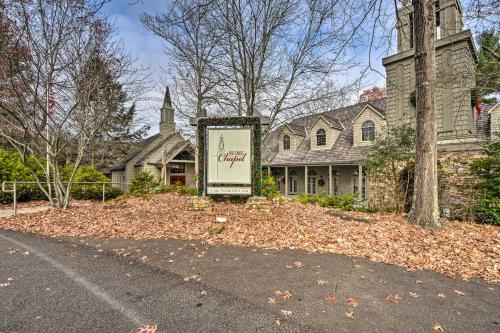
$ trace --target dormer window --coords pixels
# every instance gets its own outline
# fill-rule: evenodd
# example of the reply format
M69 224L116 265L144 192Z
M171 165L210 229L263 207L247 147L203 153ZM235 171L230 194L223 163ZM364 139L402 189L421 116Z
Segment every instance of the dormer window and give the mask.
M322 146L326 145L326 131L323 129L318 129L316 133L317 146Z
M283 149L286 150L290 150L290 136L288 135L284 135L283 140Z
M374 141L375 137L375 125L373 121L369 120L368 120L363 123L361 128L362 132L362 141Z

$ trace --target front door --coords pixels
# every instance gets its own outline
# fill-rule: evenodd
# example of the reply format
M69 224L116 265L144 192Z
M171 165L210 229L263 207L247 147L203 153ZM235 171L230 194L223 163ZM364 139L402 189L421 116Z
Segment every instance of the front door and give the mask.
M180 183L185 186L186 184L186 176L183 176L178 175L174 176L170 176L170 184L173 185L177 183Z

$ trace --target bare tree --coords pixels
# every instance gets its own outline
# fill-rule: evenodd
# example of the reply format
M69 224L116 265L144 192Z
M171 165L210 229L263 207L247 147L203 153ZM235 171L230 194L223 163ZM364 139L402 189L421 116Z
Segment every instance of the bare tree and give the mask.
M222 76L226 76L225 85L220 87L228 98L224 102L233 108L238 115L269 114L272 125L280 114L287 118L286 112L292 113L302 108L307 108L307 104L323 100L331 100L342 89L324 89L332 86L336 75L346 72L356 64L348 52L354 46L354 37L364 20L356 15L354 19L345 15L347 1L320 1L269 0L253 1L222 0L217 2L217 9L212 16L222 38L221 46L224 50L224 63L219 66ZM353 84L347 80L345 86L340 88ZM361 12L367 9L360 6Z
M164 14L156 16L142 14L141 19L148 29L167 41L167 52L172 59L171 64L174 84L178 85L179 100L190 102L197 114L205 115L205 108L212 115L230 114L245 115L265 114L270 116L272 123L310 109L313 105L334 99L340 95L343 99L348 89L358 82L358 78L338 80L339 75L348 73L356 64L352 51L357 42L370 13L377 1L367 3L348 0L318 0L314 1L296 0L184 0L172 2Z
M128 91L133 92L136 81L131 61L113 41L107 19L100 11L107 0L70 1L66 0L43 1L39 0L25 1L6 1L7 5L3 14L8 16L16 27L18 32L16 43L25 47L29 56L28 60L20 63L8 54L2 54L1 58L7 60L12 72L19 73L17 81L7 80L11 93L10 99L0 98L1 120L0 135L18 152L26 166L30 168L40 188L54 206L66 208L69 204L71 187L75 173L90 145L106 123L111 108L108 107L112 94L107 93L112 87L103 83L103 75L111 73L131 87ZM63 182L61 167L70 146L75 167L67 182Z
M166 51L171 63L172 72L175 90L174 96L180 96L177 100L179 109L186 116L192 116L189 111L194 109L197 116L205 116L207 106L215 101L214 89L220 82L220 78L214 69L214 63L220 55L218 45L218 38L210 29L208 22L208 14L212 8L211 2L203 0L180 0L172 3L163 14L154 16L146 13L141 14L140 18L146 28L164 40L167 44Z
M411 221L420 225L428 227L439 227L438 188L437 165L437 121L435 105L435 85L436 81L435 48L435 0L414 0L415 50L416 96L416 149L413 204L410 214Z

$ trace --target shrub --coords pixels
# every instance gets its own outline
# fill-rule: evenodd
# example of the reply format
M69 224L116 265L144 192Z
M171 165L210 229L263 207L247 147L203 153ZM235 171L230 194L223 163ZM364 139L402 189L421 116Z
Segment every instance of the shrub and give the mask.
M155 193L159 190L159 184L156 180L154 176L153 176L148 172L140 171L142 172L137 173L135 177L130 184L128 189L130 194L136 196L148 196Z
M73 184L71 190L71 197L75 199L84 200L102 200L102 184ZM110 182L110 179L99 171L93 166L80 166L77 171L73 179L74 183L83 182ZM124 193L121 189L106 184L105 195L105 199L110 199L117 198ZM74 165L67 165L61 169L61 172L63 181L68 181L74 169Z
M33 181L35 180L31 171L24 166L17 152L13 150L4 149L0 149L0 183L7 181ZM37 200L46 199L44 194L36 184L17 185L17 199L20 201ZM12 202L12 193L4 193L0 191L0 203L8 203Z
M159 190L160 193L174 193L180 195L182 195L193 196L197 194L197 189L186 186L179 182L176 183L171 185L161 186Z
M471 165L471 170L477 175L478 179L476 186L475 186L481 196L474 205L473 210L476 222L500 225L500 141L492 142L485 146L485 157L475 160Z
M324 193L312 195L302 194L299 196L298 201L303 204L317 204L323 207L327 207L340 209L346 211L355 210L369 212L373 212L378 210L367 208L366 203L358 201L353 194L350 193L341 195L328 195Z
M281 198L281 194L279 188L276 183L274 178L270 176L268 176L263 178L261 185L261 190L262 196L263 196L269 199L277 199Z

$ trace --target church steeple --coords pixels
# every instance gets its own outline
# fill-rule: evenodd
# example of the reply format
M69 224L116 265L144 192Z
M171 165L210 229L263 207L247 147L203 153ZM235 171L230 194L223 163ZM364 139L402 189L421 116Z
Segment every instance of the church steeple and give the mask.
M160 134L163 138L175 132L175 127L174 110L172 104L169 89L167 85L162 108L160 110L161 113L160 118Z

